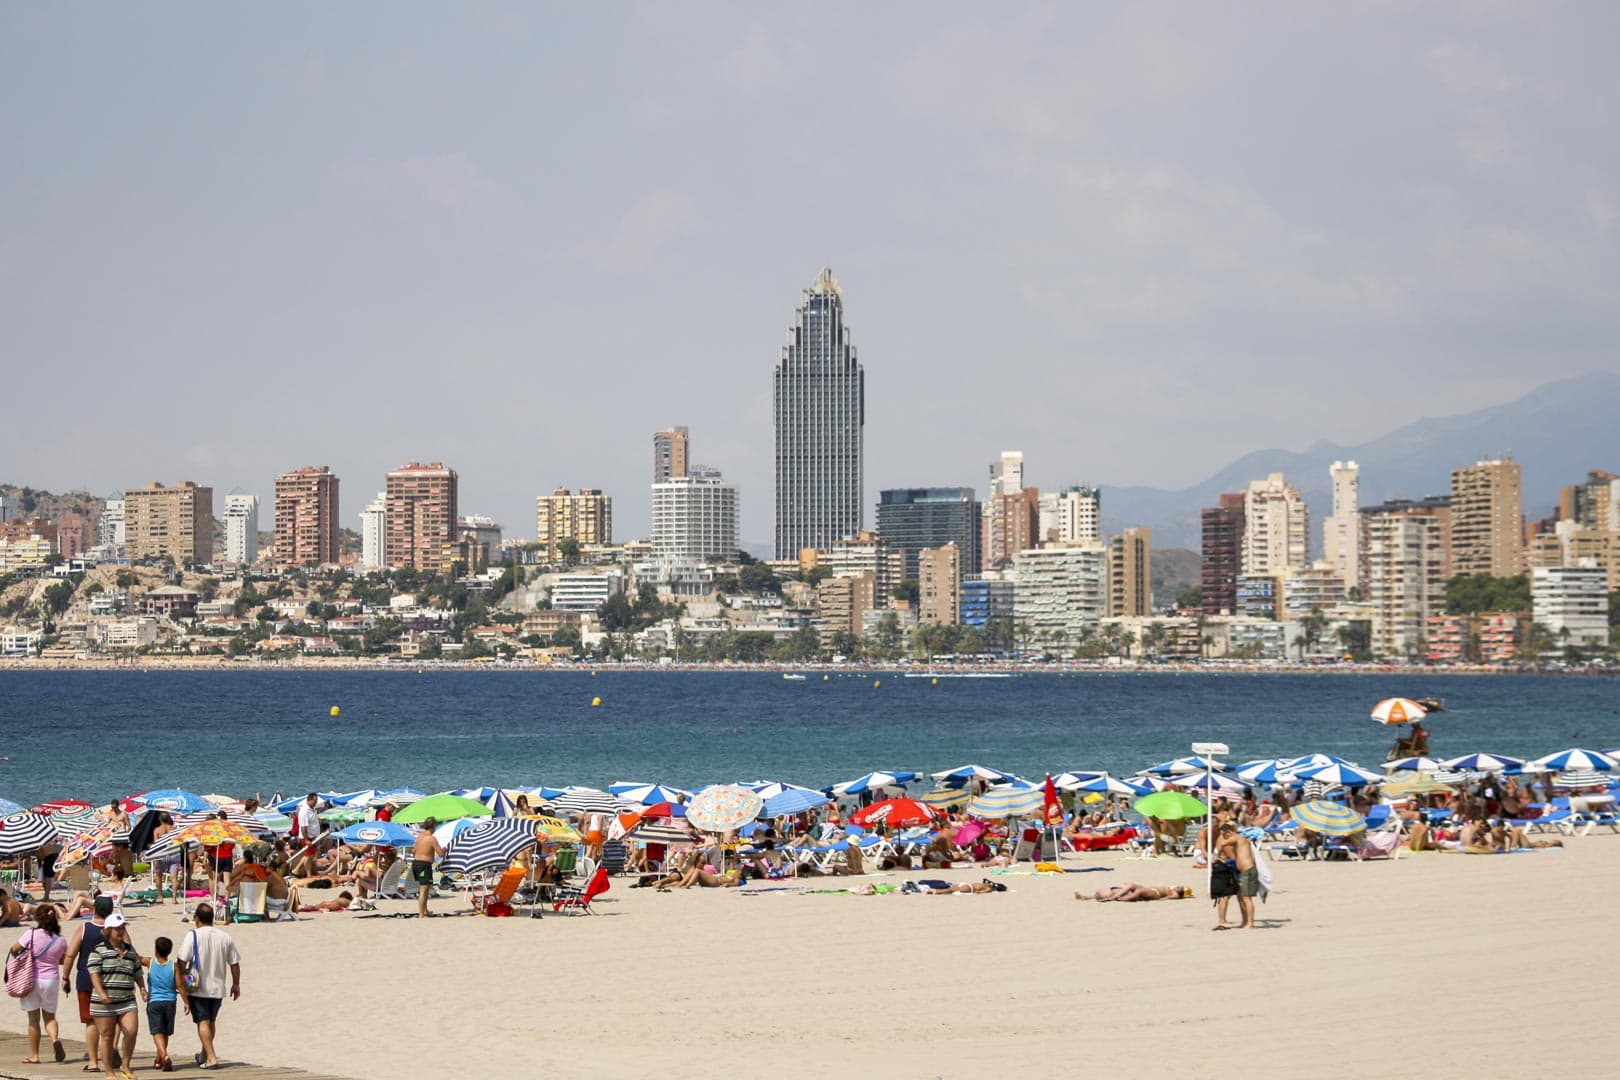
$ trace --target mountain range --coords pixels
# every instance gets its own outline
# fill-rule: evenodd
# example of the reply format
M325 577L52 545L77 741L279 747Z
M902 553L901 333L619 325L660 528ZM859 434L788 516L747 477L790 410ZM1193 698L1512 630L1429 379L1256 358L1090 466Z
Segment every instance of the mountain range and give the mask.
M1200 510L1217 504L1220 493L1241 491L1251 481L1280 471L1311 505L1312 550L1320 550L1321 520L1331 512L1330 464L1337 460L1355 460L1360 467L1360 498L1363 507L1389 499L1448 493L1452 468L1508 455L1521 464L1526 517L1547 516L1561 488L1579 481L1593 468L1620 468L1620 373L1596 373L1543 384L1513 402L1463 414L1418 421L1356 446L1321 442L1304 451L1273 449L1250 452L1193 487L1175 490L1138 486L1101 488L1104 534L1110 535L1129 525L1151 526L1154 546L1200 549Z

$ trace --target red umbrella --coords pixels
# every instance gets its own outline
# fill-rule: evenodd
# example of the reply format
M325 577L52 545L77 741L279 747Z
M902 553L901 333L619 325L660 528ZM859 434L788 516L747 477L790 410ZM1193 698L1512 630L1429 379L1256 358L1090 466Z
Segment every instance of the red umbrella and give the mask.
M92 804L81 800L73 799L61 799L43 803L33 808L33 812L46 815L70 815L94 808Z
M900 798L879 801L860 809L850 816L850 822L863 826L880 823L892 827L904 827L928 824L938 820L939 814L934 808L912 799Z

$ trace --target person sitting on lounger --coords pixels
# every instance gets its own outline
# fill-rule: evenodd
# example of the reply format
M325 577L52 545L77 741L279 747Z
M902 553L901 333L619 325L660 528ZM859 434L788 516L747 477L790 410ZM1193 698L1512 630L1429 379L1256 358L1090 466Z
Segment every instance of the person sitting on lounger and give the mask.
M1075 892L1075 898L1081 900L1091 899L1100 902L1141 902L1159 900L1189 898L1193 895L1189 886L1146 886L1135 882L1123 885L1110 886L1091 893L1081 891Z

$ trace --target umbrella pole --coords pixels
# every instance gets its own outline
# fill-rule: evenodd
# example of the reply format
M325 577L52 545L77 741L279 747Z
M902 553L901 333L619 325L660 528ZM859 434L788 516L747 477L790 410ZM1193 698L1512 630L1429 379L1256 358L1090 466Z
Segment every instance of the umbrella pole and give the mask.
M1207 877L1206 894L1214 902L1212 894L1216 847L1216 831L1213 804L1213 775L1211 766L1212 758L1206 754L1203 759L1206 773L1206 829L1207 833L1206 848Z

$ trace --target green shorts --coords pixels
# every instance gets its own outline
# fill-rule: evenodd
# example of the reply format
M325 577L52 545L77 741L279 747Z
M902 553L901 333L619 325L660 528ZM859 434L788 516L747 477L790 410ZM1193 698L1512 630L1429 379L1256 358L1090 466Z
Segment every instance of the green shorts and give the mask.
M1239 871L1238 876L1238 894L1245 897L1253 897L1259 895L1261 891L1261 884L1257 869L1253 867Z

